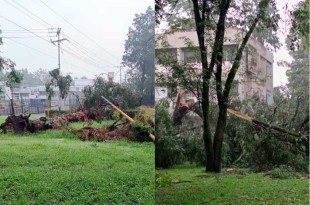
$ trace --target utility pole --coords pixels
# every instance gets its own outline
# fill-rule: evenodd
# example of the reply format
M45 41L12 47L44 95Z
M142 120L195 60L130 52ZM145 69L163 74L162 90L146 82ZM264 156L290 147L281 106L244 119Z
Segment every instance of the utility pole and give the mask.
M56 32L58 39L53 41L51 39L51 43L55 44L56 43L57 43L58 49L58 67L60 71L60 42L67 40L67 41L69 40L65 38L61 39L60 40L60 36L61 28L58 28L57 30L57 34Z
M57 43L58 49L58 66L59 72L61 67L60 64L60 44L61 42L66 40L69 41L69 40L65 38L61 39L60 40L60 36L61 28L59 28L57 29L57 33L56 33L58 38L57 39L57 40L52 41L51 39L51 44L52 42L55 46L55 43ZM60 88L59 91L59 97L58 101L59 114L61 114L61 99Z

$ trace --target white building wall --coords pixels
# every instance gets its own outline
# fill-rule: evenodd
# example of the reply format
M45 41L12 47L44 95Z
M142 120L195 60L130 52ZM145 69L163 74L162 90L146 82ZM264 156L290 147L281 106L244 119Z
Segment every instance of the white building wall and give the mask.
M245 59L246 59L246 51L243 55L243 60L238 70L235 80L239 82L238 91L238 98L243 99L253 96L255 94L259 95L260 99L271 104L273 101L273 70L272 66L273 62L273 57L272 53L265 48L262 44L254 39L250 39L248 43L257 52L255 53L248 52L248 59L256 59L258 65L250 67L250 65L247 66ZM185 40L190 40L193 46L198 47L198 40L196 32L197 31L192 30L188 31L182 31L167 35L163 39L161 35L157 35L157 42L156 49L169 48L177 48L177 57L178 61L183 61L184 59L183 49L189 47ZM240 43L243 35L241 30L227 29L226 32L226 36L224 45L234 45ZM232 65L229 61L223 62L223 74L225 79L226 79L225 75L230 69ZM163 66L156 64L155 71L158 72L167 72ZM269 94L270 99L267 99ZM251 72L247 72L250 70Z

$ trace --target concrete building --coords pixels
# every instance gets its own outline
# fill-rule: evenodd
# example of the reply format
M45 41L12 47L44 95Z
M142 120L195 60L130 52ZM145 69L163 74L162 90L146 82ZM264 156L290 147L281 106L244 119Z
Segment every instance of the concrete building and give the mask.
M236 93L241 100L251 97L255 95L259 97L261 101L271 104L273 103L273 56L271 52L266 49L262 43L252 38L251 37L243 54L242 61L235 79L234 86L231 91ZM160 34L156 36L157 40L156 49L168 51L178 62L184 62L192 64L200 69L196 70L201 73L201 66L199 58L199 47L197 35L195 30L187 30L185 31L180 31L170 34ZM226 29L224 48L223 76L225 80L231 67L239 44L240 44L242 37L242 32L235 29ZM168 69L163 66L156 63L155 72L164 73L169 73ZM207 50L212 50L209 46Z

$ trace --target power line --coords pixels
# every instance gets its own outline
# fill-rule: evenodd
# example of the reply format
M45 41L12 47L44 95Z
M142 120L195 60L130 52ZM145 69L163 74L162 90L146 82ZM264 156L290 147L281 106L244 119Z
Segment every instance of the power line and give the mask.
M59 17L64 20L64 21L70 25L77 31L89 40L105 51L105 52L117 60L119 60L118 57L115 56L109 52L95 41L95 40L92 39L84 33L77 28L62 16L49 6L41 0L38 0L43 4Z
M63 52L64 51L68 54L77 59L91 66L101 70L105 72L106 72L108 71L103 68L105 66L101 66L96 64L92 62L87 59L83 58L83 56L82 56L75 52L75 53L63 48L61 48Z
M43 40L50 44L50 42L42 37L27 29L12 21L0 15L0 17L12 23L13 24L14 24L19 27L33 34L37 37L38 37ZM51 44L55 46L57 45Z
M28 37L2 37L5 38L29 38L38 37L47 42L50 43L50 42L42 37L46 37L44 36L40 36L33 32L29 29L27 29L12 21L0 15L0 17L23 29L28 32L36 36ZM36 21L45 27L42 23L35 19L31 16L21 10L8 2L5 0L6 2L26 15L32 19ZM40 19L40 20L45 22L46 24L51 26L52 28L53 26L42 19L22 6L22 7L33 15ZM90 65L94 66L94 63L89 63L89 60L88 63L85 60L82 60L82 61L87 63L87 64L92 64ZM23 32L25 31L17 30L10 30L12 31ZM89 57L89 55L88 55L83 52L83 53ZM78 58L80 60L81 60L79 56ZM97 64L96 67L99 67ZM46 29L49 30L49 29L50 28ZM72 53L70 54L73 56L72 54ZM77 56L75 54L76 58ZM14 0L13 1L16 3Z
M44 27L46 27L50 26L53 27L53 26L50 25L50 24L35 14L24 7L18 3L14 0L12 0L13 2L21 7L29 13L31 14L42 21L42 22L38 21L38 20L26 13L24 11L17 7L12 4L6 0L4 0L6 3L18 10L26 15L30 18L34 20L40 24ZM44 26L43 22L42 24L43 21L45 24ZM49 26L47 26L45 25L47 25Z
M65 56L63 52L63 49L61 48L62 53L63 57L63 61L65 64L69 64L68 63L65 58ZM98 74L91 71L87 70L89 72L95 75L96 75ZM81 67L81 69L86 70L86 69Z
M24 31L25 30L17 29L6 29L1 31L6 31L15 32L16 30L16 32L20 31ZM27 30L38 31L43 30L56 29L54 28L48 28L46 29L29 29Z
M14 31L16 32L12 31L3 31L0 33L7 33L20 34L29 33L26 31L20 31L18 32ZM34 32L38 34L39 33L44 33L42 34L47 33L51 33L48 31L44 31L46 32L41 31L43 32L39 31L40 32L35 31Z
M5 2L21 12L26 15L30 18L42 25L43 27L47 27L45 26L48 25L48 26L53 27L54 27L54 26L50 24L43 19L38 16L32 12L28 10L28 9L21 5L17 2L15 0L11 0L16 4L21 7L28 12L28 13L26 13L24 11L10 3L6 0L4 0ZM16 30L14 30L19 32L17 33L24 33L25 31L20 31ZM105 60L107 63L113 65L111 66L115 66L113 64L106 60ZM89 55L85 54L85 52L82 52L90 58L95 59L93 58ZM40 20L46 24L46 25L45 25L41 23L41 22L37 20L38 19ZM25 37L16 37L19 38L27 38ZM28 15L29 12L32 16ZM36 20L33 16L35 16L37 19ZM27 31L28 32L31 30L29 29ZM37 34L36 37L39 37ZM50 30L49 28L46 30ZM52 30L55 28L50 29ZM40 32L35 32L38 33ZM72 38L71 40L73 40Z
M97 60L100 60L101 62L101 59L95 58L90 54L88 54L93 52L89 51L86 49L80 48L82 47L80 44L80 47L76 45L73 43L70 42L72 41L69 41L70 45L71 45L77 49L82 53L85 55L90 59L91 59L95 62L100 64L102 63ZM117 67L112 64L113 63L108 62L110 61L102 60L102 62L106 62L112 66L113 67ZM73 39L68 38L71 40Z
M86 52L92 54L87 56L91 56L92 60L93 59L95 58L92 56L94 56L99 60L103 62L107 62L109 64L113 67L117 67L114 64L107 60L103 58L94 52L88 49L75 40L71 38L67 35L63 33L63 35L69 39L69 41L71 44L72 45L80 50L82 49L83 50ZM74 45L75 44L77 45Z
M16 38L37 38L38 36L0 36L0 38L5 38L9 39ZM39 36L41 37L48 37L46 36Z
M81 49L73 44L69 44L75 47L77 49L87 57L89 58L85 60L87 60L93 64L97 65L97 67L106 67L108 66L104 65L100 62L94 58L86 52ZM74 50L70 47L66 45L65 47L66 47L70 50L76 54L80 56L80 53ZM113 68L117 66L112 65L112 66L109 67L113 67Z
M49 42L51 41L49 41L46 39L45 39L42 37L33 32L28 29L27 29L12 21L6 18L1 15L0 14L0 18L2 18L11 23L29 32L30 33L32 33L34 35L47 42L51 45L54 45Z
M39 53L41 53L41 54L54 59L58 59L54 56L50 55L35 48L31 47L27 45L12 39L8 39L11 41L16 42L14 43L19 44L27 48L35 51ZM78 66L68 62L65 62L65 64L70 65L74 67L81 68L79 69L86 70L88 72L93 73L91 74L95 74L97 73L89 72L91 71L85 69L85 68Z
M66 49L62 48L62 50L66 52L70 55L79 60L84 62L85 63L86 63L95 67L98 67L99 69L100 66L92 62L91 62L84 58L80 55L73 51L73 52L70 51Z
M57 58L53 56L43 52L37 49L31 47L25 44L24 44L12 39L7 39L14 42L17 44L19 44L25 47L40 53L43 55L56 59L57 59Z

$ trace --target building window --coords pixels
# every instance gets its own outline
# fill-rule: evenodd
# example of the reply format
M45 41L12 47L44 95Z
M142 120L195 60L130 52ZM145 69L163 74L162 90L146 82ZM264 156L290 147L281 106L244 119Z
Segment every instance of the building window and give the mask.
M266 69L266 76L267 78L271 78L272 76L272 67L271 63L267 62Z
M156 63L163 65L171 63L173 63L177 62L177 49L175 48L161 48L163 49L158 49L155 51L156 59Z
M19 94L15 94L14 92L13 97L13 99L19 100L20 99L20 95Z
M246 68L248 72L255 74L257 74L256 71L257 65L260 63L258 62L259 60L257 51L253 46L249 45L248 46L246 49Z
M183 54L183 59L185 63L198 63L200 62L200 58L199 49L197 48L184 48L183 50L182 48Z
M238 45L224 45L223 49L224 53L223 57L223 61L234 61L238 50Z

